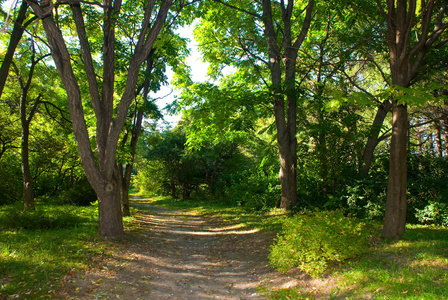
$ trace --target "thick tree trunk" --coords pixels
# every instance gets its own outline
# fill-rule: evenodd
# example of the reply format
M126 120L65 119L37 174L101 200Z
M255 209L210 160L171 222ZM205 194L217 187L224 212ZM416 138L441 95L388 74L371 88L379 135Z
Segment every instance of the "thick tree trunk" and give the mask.
M105 185L105 189L101 191L97 191L98 201L99 223L99 235L106 237L117 237L123 235L123 226L121 208L121 183L119 174L116 171L114 174L114 178Z
M442 6L438 11L438 16L432 16L439 1L431 0L426 1L425 9L418 9L417 0L388 0L386 3L376 0L380 13L384 16L387 27L386 41L389 49L390 68L392 80L392 85L407 88L409 87L427 52L446 30L447 24L443 22L446 12L446 7ZM407 182L406 167L408 124L407 108L403 105L398 105L394 100L393 107L393 129L390 150L390 169L385 218L383 232L384 237L400 237L404 234L406 219L406 190ZM412 38L415 34L416 39Z
M362 158L361 174L366 175L368 174L372 161L373 161L374 151L379 142L379 135L383 124L388 112L392 109L392 105L389 100L384 100L382 104L378 108L371 128L369 137L365 146L364 151Z
M288 150L284 151L279 151L280 163L281 169L279 177L281 184L281 196L280 207L287 210L291 210L297 203L297 181L296 172L295 153L291 153L291 151ZM281 142L283 144L282 148L286 146L287 147L286 143ZM278 146L280 147L280 141Z
M407 144L408 122L407 107L404 105L398 105L394 102L392 111L393 115L393 124L390 151L390 163L388 189L386 207L386 212L383 231L382 235L385 237L400 237L405 233L406 216L407 200L406 196L407 176L406 160L407 154Z
M90 98L97 120L97 152L96 158L91 147L89 134L84 116L83 105L84 100L71 64L72 60L68 51L63 35L54 18L52 1L46 0L41 1L27 1L37 15L41 18L54 61L67 93L73 131L76 139L79 154L88 180L97 194L99 202L99 234L108 237L117 237L123 235L123 229L121 207L121 181L116 166L116 152L121 131L127 117L130 104L135 97L135 90L141 65L148 56L157 37L165 22L172 0L165 0L159 3L157 17L154 16L155 0L148 1L142 22L138 40L128 66L128 71L123 92L117 108L114 115L114 89L115 23L120 13L121 0L104 6L103 29L104 33L103 56L103 76L98 76L93 65L91 52L79 3L73 3L71 7L82 52L84 67L89 85ZM102 85L100 89L97 81L98 77L102 79ZM101 99L99 90L103 90Z

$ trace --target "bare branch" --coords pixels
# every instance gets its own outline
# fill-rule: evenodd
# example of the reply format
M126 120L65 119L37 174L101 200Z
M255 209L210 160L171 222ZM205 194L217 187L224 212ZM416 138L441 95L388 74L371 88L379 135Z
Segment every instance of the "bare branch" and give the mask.
M246 10L235 6L221 0L211 0L213 1L221 4L228 7L239 11L250 15L255 17L259 19L260 19L263 17L257 14Z

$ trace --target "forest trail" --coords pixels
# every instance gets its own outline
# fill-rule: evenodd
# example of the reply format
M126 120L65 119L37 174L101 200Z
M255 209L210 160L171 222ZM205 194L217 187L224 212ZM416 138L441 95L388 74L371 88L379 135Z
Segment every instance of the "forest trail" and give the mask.
M139 210L137 221L139 225L139 231L127 233L125 238L117 243L112 243L111 250L104 254L104 257L92 263L96 266L84 274L77 274L67 280L66 292L64 296L74 299L264 299L259 286L284 288L299 285L299 280L278 273L268 266L267 258L269 246L272 242L273 234L226 223L216 218L207 218L188 210L176 210L155 206L141 198L134 197L132 202Z

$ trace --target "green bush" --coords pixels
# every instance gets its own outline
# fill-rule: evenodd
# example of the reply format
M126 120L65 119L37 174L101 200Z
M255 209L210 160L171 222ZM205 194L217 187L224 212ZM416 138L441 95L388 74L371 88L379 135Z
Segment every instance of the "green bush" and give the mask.
M61 193L58 198L61 204L67 204L81 206L89 206L93 202L97 201L97 197L95 192L88 181L86 177L83 177L76 182L71 188Z
M282 230L271 247L269 257L270 265L285 273L293 267L297 267L301 270L314 277L320 277L328 268L330 263L335 262L340 262L364 253L368 248L369 231L365 223L360 222L355 219L345 217L342 211L325 211L305 212L286 219Z
M225 197L229 201L234 204L245 207L251 210L258 211L264 210L278 206L280 202L280 196L281 192L280 187L280 183L278 178L278 174L273 168L265 170L261 168L254 170L246 170L230 176L230 185L226 188Z
M425 224L434 224L439 225L448 226L448 204L444 203L429 201L428 205L421 209L416 209L415 216L420 223Z

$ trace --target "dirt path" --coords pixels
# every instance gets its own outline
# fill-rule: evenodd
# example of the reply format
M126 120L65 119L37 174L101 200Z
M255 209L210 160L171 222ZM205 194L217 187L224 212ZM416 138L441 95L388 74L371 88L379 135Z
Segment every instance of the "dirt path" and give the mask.
M134 206L140 207L139 221L140 231L127 234L127 237L108 253L104 253L104 259L96 262L97 266L86 273L74 276L68 282L67 293L73 299L265 299L260 293L260 286L274 286L282 288L298 284L298 280L274 272L268 265L267 257L273 234L245 228L235 225L230 226L216 219L208 219L188 211L169 209L150 205L139 199L133 199Z

